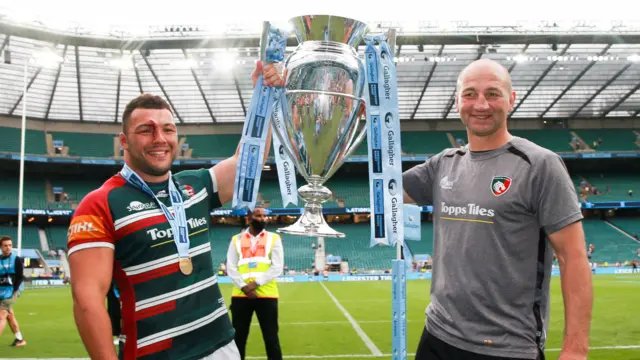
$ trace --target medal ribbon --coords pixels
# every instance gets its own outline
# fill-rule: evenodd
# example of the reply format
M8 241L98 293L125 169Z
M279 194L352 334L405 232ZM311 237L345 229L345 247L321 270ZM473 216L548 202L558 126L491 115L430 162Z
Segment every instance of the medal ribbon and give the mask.
M174 242L176 245L180 259L189 258L189 249L190 243L188 233L187 223L183 199L173 180L171 172L169 172L169 196L174 214L157 198L155 194L141 178L125 164L120 173L127 182L152 197L160 207L163 213L170 225L172 230Z

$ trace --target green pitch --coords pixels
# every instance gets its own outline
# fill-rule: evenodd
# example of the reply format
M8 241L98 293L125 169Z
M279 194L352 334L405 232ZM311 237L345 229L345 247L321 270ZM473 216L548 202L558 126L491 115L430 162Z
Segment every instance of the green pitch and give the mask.
M390 315L391 309L390 282L372 282L324 283L327 290L320 283L294 283L280 284L281 293L280 308L280 335L283 352L289 358L303 358L318 357L336 359L347 358L351 359L371 358L376 348L382 355L377 358L389 359L391 350L391 332ZM27 347L13 348L7 346L14 340L8 327L0 338L0 358L87 358L86 353L80 340L73 319L70 289L42 289L28 291L19 299L15 310L27 343ZM595 303L591 335L591 345L594 349L590 352L589 360L640 360L640 275L594 276ZM429 300L428 281L409 281L408 286L408 352L414 354L423 327L425 307ZM563 307L559 277L554 277L552 284L552 302L550 330L548 336L548 359L557 359L563 327ZM249 339L248 353L251 357L266 358L256 317ZM326 290L333 295L340 305L357 324L358 332ZM225 297L229 299L232 286L224 284ZM370 340L369 345L362 338Z

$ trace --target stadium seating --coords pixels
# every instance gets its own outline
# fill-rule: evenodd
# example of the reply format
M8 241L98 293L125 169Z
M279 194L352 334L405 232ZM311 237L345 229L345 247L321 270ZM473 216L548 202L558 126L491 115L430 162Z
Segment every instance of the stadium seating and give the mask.
M512 135L524 138L538 145L553 151L556 152L567 152L574 151L570 144L572 138L569 130L565 129L546 129L544 130L510 130Z
M395 257L396 249L392 247L381 246L377 246L373 248L369 248L371 228L369 224L330 224L331 227L337 231L344 232L346 237L342 239L334 238L325 238L325 253L342 257L343 261L348 261L351 269L391 269L391 262Z
M585 174L585 177L593 187L594 186L604 194L600 195L588 195L587 200L592 202L613 200L614 201L637 200L637 197L640 196L640 178L638 175L630 174ZM629 190L636 190L635 198L628 195ZM611 188L607 193L607 186Z
M640 147L635 144L637 136L632 129L579 129L574 131L592 148L594 148L593 143L599 140L603 141L597 146L596 150L601 151L640 151Z
M32 249L36 249L41 250L40 241L38 232L38 228L35 226L23 225L22 236L22 248ZM16 248L18 247L18 228L4 225L0 225L0 235L7 235L12 237L13 247Z
M64 146L69 146L69 155L72 156L99 157L113 157L113 139L116 134L84 133L62 132L49 132L52 134L53 140L62 140Z
M237 226L223 225L213 225L209 233L209 237L211 241L212 249L212 256L214 267L218 268L221 263L226 263L227 252L232 237L243 229Z
M432 155L452 146L447 135L451 134L455 142L460 138L465 145L467 141L466 131L402 131L402 152L406 155ZM92 133L50 132L54 140L63 140L65 146L69 146L69 155L74 156L101 157L113 157L113 136L116 134ZM240 134L208 134L206 135L184 135L185 141L192 150L192 158L224 158L232 155L236 148L240 139ZM640 151L640 147L636 143L637 136L632 129L575 129L574 131L590 146L598 139L603 140L596 150L603 151ZM536 130L510 130L513 135L525 138L539 145L556 152L569 152L574 150L569 144L572 138L570 129L538 129ZM37 130L26 130L26 153L33 154L46 154L45 132ZM20 152L20 128L0 127L5 135L5 140L0 146L0 151L9 152ZM357 155L367 155L367 143L366 138L353 154Z
M637 235L640 237L640 219L632 218L614 218L609 221L618 227L632 236ZM640 242L637 247L640 248Z
M69 196L69 202L47 203L45 189L45 180L31 177L26 178L24 191L25 195L24 206L34 208L70 209L91 191L100 186L102 180L62 179L46 179L54 187L62 187ZM598 174L571 174L577 193L583 176L593 185L597 187L600 191L605 192L608 184L612 191L602 195L588 195L588 201L632 200L636 198L628 196L628 190L632 189L636 191L636 197L640 191L640 178L634 175L606 174L602 176ZM324 203L324 207L366 207L370 205L369 184L368 179L361 177L351 177L346 176L332 178L325 184L333 193L333 198ZM283 205L277 179L264 177L260 184L259 199L272 208L279 208ZM11 207L17 207L18 201L18 178L0 178L0 206ZM298 187L306 183L303 179L298 178ZM227 203L222 209L231 209L231 203ZM304 205L300 201L299 206Z
M300 236L281 234L284 250L285 260L285 264L290 270L303 271L307 269L312 270L312 265L315 261L315 252L311 244L315 241L315 238L304 236ZM278 227L286 226L287 225L271 224L270 226L270 230L275 232Z
M434 228L433 223L423 220L421 224L421 240L417 241L407 240L407 243L413 254L416 255L420 254L422 255L427 254L432 256L433 254Z
M186 135L185 143L193 150L192 155L193 158L223 158L228 157L234 154L240 140L240 134L219 134L217 135Z
M21 151L21 128L5 127L0 127L0 131L2 134L2 141L0 144L0 151L18 153ZM41 155L47 153L45 135L43 131L26 129L25 134L25 154L37 154Z
M42 209L46 208L46 199L44 182L42 178L38 179L25 176L23 205L28 208L37 208ZM4 207L17 208L19 203L18 199L19 193L19 178L15 177L0 177L0 207Z
M46 228L45 231L49 245L50 249L67 249L67 232L68 228L65 226L52 226Z
M440 152L444 149L452 146L447 136L447 132L443 131L435 131L431 132L427 131L414 131L416 132L403 131L401 137L403 154L409 155L428 154L436 154Z
M618 262L623 262L634 258L637 250L640 246L639 244L610 226L605 221L589 219L583 222L587 245L592 244L596 247L591 260L600 263L607 262L611 264Z

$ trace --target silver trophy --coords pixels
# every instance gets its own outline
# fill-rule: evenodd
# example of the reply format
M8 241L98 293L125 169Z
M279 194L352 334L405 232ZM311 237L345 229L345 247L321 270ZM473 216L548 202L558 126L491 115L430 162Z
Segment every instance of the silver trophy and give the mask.
M366 24L349 18L327 15L298 16L289 21L300 44L286 60L284 67L288 72L285 86L286 102L283 107L284 119L273 123L273 129L298 171L305 179L308 184L299 188L298 193L305 202L303 213L293 225L278 229L280 233L324 237L344 237L345 235L329 227L322 214L322 203L331 198L332 192L323 185L335 173L366 136L364 95L366 80L364 62L357 56L356 47L370 30Z

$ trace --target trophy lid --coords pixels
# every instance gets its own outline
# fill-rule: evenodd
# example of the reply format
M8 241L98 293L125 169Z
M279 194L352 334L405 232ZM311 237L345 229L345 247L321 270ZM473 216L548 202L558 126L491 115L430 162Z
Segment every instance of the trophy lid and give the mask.
M338 16L328 15L306 15L292 18L288 21L292 25L299 43L310 41L330 41L342 43L354 47L358 45L370 30L367 24L353 19Z

